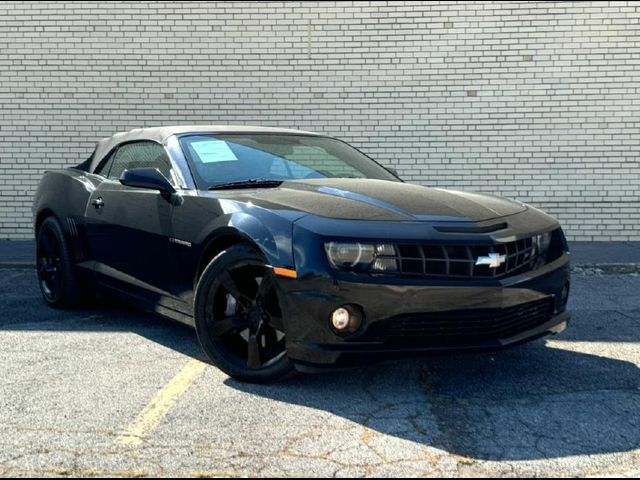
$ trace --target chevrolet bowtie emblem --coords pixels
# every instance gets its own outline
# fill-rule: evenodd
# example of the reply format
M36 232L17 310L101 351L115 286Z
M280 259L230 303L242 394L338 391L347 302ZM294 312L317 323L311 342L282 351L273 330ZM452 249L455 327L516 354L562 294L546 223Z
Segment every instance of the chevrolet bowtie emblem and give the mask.
M495 253L491 253L487 256L479 256L475 264L476 265L487 265L492 268L497 268L501 265L506 261L506 255L502 255Z

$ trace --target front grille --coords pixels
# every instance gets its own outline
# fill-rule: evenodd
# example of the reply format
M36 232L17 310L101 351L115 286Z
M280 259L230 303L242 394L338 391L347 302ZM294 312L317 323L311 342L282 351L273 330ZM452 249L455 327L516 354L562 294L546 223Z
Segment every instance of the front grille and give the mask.
M536 243L532 237L506 243L490 245L437 245L403 244L397 245L397 261L398 273L405 276L435 277L446 278L499 278L531 270L535 265L538 258ZM505 257L505 261L497 267L492 267L488 265L476 265L478 257L487 256L492 253Z
M425 344L431 343L444 344L472 344L485 340L506 339L545 323L551 318L554 308L554 300L551 296L543 299L502 309L481 309L405 315L389 319L380 326L383 328L382 335L387 342L412 340Z

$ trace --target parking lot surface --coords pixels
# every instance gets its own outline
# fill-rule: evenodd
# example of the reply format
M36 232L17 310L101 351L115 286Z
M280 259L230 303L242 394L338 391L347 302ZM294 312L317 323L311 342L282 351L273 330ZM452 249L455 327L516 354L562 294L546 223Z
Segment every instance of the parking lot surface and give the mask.
M445 356L391 363L331 374L299 376L273 386L246 385L230 379L215 368L201 363L202 355L192 329L149 315L118 306L105 306L91 310L69 312L50 309L41 301L33 271L4 269L0 278L0 475L227 476L423 476L427 475L496 476L528 475L537 476L640 475L640 275L574 275L571 304L573 323L564 334L494 354Z

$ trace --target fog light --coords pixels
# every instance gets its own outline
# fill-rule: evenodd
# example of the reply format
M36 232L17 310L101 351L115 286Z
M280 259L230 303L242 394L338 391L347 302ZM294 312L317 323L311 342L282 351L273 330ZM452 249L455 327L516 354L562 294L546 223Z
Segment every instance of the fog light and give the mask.
M362 315L357 308L350 306L343 306L334 310L331 315L330 323L334 330L339 333L353 333L360 327L362 320Z
M340 331L344 331L349 327L350 321L350 315L349 311L345 308L342 307L335 310L332 314L331 320L334 328Z

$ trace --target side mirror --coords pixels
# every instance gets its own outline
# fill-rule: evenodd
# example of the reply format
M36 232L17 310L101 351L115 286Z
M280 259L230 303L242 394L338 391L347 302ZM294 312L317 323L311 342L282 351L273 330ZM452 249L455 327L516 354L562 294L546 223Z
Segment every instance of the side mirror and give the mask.
M162 173L156 168L135 168L128 170L124 170L120 178L120 183L127 186L158 190L163 193L174 193L175 189Z

